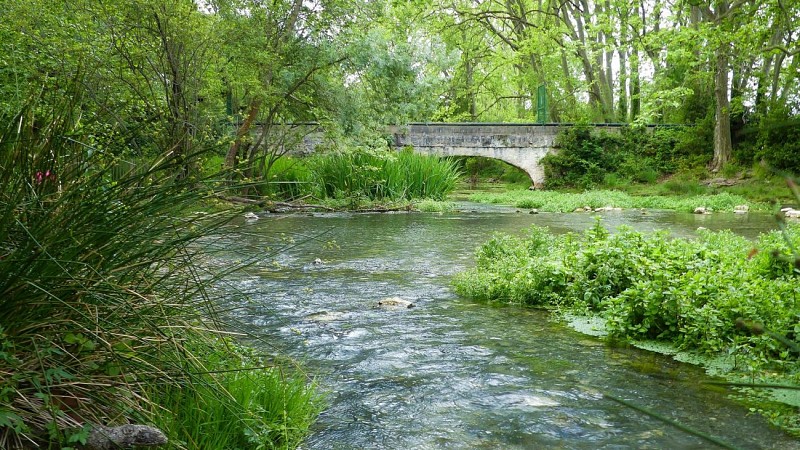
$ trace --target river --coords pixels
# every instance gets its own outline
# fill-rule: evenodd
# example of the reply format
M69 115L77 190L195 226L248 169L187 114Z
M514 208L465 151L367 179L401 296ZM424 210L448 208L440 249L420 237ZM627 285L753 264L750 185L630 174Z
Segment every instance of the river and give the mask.
M553 321L542 311L482 304L456 296L449 287L450 276L472 265L475 248L496 232L521 233L532 224L547 226L554 232L580 231L594 224L593 214L527 214L510 208L464 205L465 212L448 213L275 215L240 224L225 257L238 259L255 258L252 265L225 280L227 289L242 292L228 306L249 331L264 338L266 352L280 351L297 359L328 394L329 407L322 413L303 449L715 449L713 444L609 399L613 395L714 436L738 448L800 448L797 442L728 398L724 390L701 384L709 379L700 368L637 349L613 347ZM699 225L713 229L729 228L750 238L774 226L770 216L721 214L707 216L655 211L603 212L604 224L613 229L624 223L640 230L668 229L677 236L692 236ZM385 297L399 297L416 303L415 308L387 310L375 306Z

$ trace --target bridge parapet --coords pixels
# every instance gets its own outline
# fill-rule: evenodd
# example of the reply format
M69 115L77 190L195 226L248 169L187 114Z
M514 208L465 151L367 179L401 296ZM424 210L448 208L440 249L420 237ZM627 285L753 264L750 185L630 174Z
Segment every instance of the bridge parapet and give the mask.
M499 125L443 124L429 125L413 124L403 129L393 130L397 148L408 145L416 147L463 147L486 148L530 148L551 147L559 130L558 126L526 125Z

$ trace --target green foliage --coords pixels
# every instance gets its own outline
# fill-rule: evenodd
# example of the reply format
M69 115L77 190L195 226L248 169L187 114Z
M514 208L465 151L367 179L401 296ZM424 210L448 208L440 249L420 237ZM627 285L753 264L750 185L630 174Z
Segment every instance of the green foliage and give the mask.
M604 317L610 336L631 339L655 339L668 342L682 349L707 354L731 353L750 364L736 367L742 370L796 367L798 355L791 350L798 345L798 293L796 262L789 246L800 246L800 226L789 226L785 235L779 232L765 233L754 243L731 233L702 231L696 240L670 238L666 232L645 234L623 227L616 233L607 232L599 223L581 235L571 234L555 236L540 228L532 228L528 237L495 236L476 251L477 268L455 276L453 284L459 294L482 300L495 300L537 306L559 306L565 310ZM736 324L743 322L761 324L772 333L756 333ZM782 335L787 344L772 335Z
M456 164L450 160L444 160L431 156L415 154L409 148L398 153L362 148L356 148L318 156L308 164L317 181L322 198L358 198L399 200L426 199L443 200L448 193L454 189L459 175Z
M556 142L559 152L555 154L549 154L542 159L541 163L544 167L548 187L557 187L572 186L584 188L590 188L602 181L604 175L618 165L621 160L620 148L622 144L620 136L605 132L593 133L590 128L575 127L559 134Z
M414 205L419 211L424 212L437 212L439 213L453 211L456 207L455 203L444 201L439 201L427 199L418 202Z
M121 161L113 155L84 145L76 125L78 108L69 95L54 109L31 98L29 107L0 132L0 360L0 448L19 448L23 442L63 446L83 442L91 424L112 425L128 422L151 423L161 411L159 393L181 389L199 373L207 373L211 369L196 349L210 347L217 337L213 305L207 295L207 287L220 275L197 270L204 253L197 241L223 232L230 213L196 214L191 209L215 190L214 180L185 175L186 158L200 155L200 149L180 156L170 152L133 170L116 171ZM309 421L305 411L297 411L303 417L284 415L286 426ZM224 395L227 381L212 388L218 397ZM244 403L238 414L261 414ZM155 382L160 383L157 393L146 388ZM286 389L300 389L296 381L290 381ZM274 390L256 394L269 397Z
M800 117L783 108L774 108L762 121L759 128L757 145L756 158L763 161L771 168L796 174L800 173L800 135Z
M313 174L310 169L302 159L295 158L288 156L283 156L274 160L267 170L265 176L261 177L264 181L257 186L258 190L261 195L282 199L290 200L302 197L313 193Z
M478 179L487 179L496 182L503 182L517 184L524 184L526 187L530 185L530 176L524 171L500 160L496 159L480 157L460 157L456 159L462 167L462 171L469 180L477 182Z
M321 409L322 401L308 386L307 380L299 373L287 372L278 367L266 367L263 360L230 342L218 341L202 351L194 350L198 354L202 353L205 366L214 368L213 373L196 374L183 385L152 389L151 396L157 400L157 409L153 411L157 426L171 437L174 446L181 445L187 448L212 449L250 448L255 449L296 448L307 433L309 426Z
M613 181L628 180L641 183L652 183L664 175L674 172L677 168L681 159L677 149L681 141L687 136L687 132L680 128L663 128L649 129L642 127L626 127L615 133L587 128L575 127L562 132L557 139L558 153L548 155L542 160L548 187L568 187L591 188L603 183L608 175L614 175Z

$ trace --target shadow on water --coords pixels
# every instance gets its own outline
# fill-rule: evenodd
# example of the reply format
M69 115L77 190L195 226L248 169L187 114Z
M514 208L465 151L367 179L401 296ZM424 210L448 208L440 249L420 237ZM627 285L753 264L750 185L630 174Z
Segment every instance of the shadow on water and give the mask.
M309 449L418 448L532 449L543 448L594 449L713 449L712 444L608 399L604 393L629 401L743 448L800 448L797 443L715 390L699 386L707 378L701 369L637 349L615 348L549 320L546 312L481 304L454 296L448 285L451 275L472 265L474 249L497 231L520 233L534 223L558 232L583 230L595 223L591 214L526 214L495 208L473 213L287 216L242 225L230 257L257 256L260 248L284 246L288 235L300 244L260 261L228 282L249 294L252 299L231 305L250 330L301 361L330 393L330 407L323 413L304 447ZM751 237L773 226L768 216L712 216L711 220L680 213L630 211L604 214L604 223L612 229L626 223L640 230L670 229L675 235L691 236L697 227L729 228ZM415 302L416 308L389 310L376 308L378 299L395 296Z

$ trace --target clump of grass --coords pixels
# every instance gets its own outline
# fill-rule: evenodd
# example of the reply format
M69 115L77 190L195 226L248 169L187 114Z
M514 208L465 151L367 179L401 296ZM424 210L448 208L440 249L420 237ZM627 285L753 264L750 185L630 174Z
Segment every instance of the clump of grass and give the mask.
M707 188L699 183L696 179L689 178L684 176L676 176L663 183L663 187L667 192L668 194L689 196L706 194Z
M276 367L233 343L220 341L203 352L205 364L215 368L216 375L209 373L198 374L181 386L168 385L166 389L154 389L151 395L159 399L159 404L153 411L157 426L186 448L207 449L251 448L296 448L304 438L313 419L321 410L323 399L308 387L307 379L299 372Z
M354 149L347 151L337 152L316 157L310 164L311 169L319 186L319 193L322 198L348 198L363 197L373 200L399 200L428 199L443 200L456 186L459 175L456 163L451 160L417 154L407 150L396 153L381 150L361 149Z
M455 204L451 202L447 202L432 200L423 200L416 203L415 205L418 210L424 212L447 212L455 210Z

